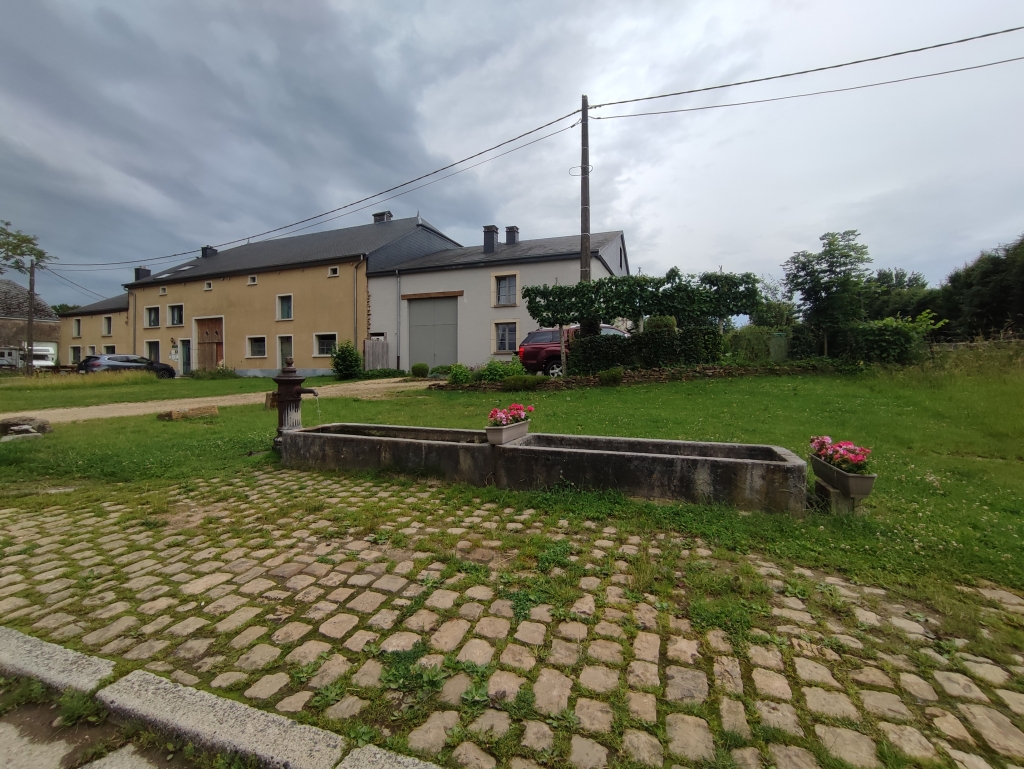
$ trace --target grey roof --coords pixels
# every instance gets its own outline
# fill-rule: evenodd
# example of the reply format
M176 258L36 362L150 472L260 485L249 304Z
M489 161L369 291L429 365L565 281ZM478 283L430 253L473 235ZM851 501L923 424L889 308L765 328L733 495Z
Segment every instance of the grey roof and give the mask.
M27 289L14 281L7 279L0 279L0 318L27 319L29 293ZM58 317L54 310L36 293L34 305L34 319L42 321L59 321Z
M261 241L224 250L205 258L200 257L161 271L139 281L127 283L126 287L138 287L171 281L192 280L217 276L269 270L366 255L372 260L374 253L406 241L409 247L402 256L408 258L459 245L418 216L303 235Z
M578 256L580 252L580 235L571 235L520 241L512 245L499 243L494 253L484 253L482 245L445 250L408 260L390 267L391 272L435 271L504 263L555 260ZM622 242L623 235L622 230L591 234L591 252L601 258L612 274L620 274L616 252L614 262L610 263L602 251ZM370 275L379 272L371 262Z
M129 307L129 298L127 293L123 293L117 296L101 300L95 303L59 313L59 317L75 317L79 316L123 312L127 311Z

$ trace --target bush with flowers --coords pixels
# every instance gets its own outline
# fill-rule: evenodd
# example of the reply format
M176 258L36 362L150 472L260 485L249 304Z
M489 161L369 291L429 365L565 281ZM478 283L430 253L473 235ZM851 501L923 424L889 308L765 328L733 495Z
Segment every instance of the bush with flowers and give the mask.
M871 453L870 449L857 446L850 441L842 441L833 443L829 436L818 436L810 439L810 446L812 455L844 472L858 474L869 474L868 458Z
M526 421L534 410L534 405L524 406L521 404L513 403L506 409L501 409L495 408L490 412L488 420L488 426L495 427L505 426Z

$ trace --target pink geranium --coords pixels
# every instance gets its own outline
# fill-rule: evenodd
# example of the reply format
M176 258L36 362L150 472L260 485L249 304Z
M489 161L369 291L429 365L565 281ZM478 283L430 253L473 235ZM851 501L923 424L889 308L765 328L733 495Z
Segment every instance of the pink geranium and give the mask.
M842 441L834 443L829 436L817 436L810 440L811 453L823 461L845 472L860 474L868 474L868 458L871 453L870 449L857 446L850 441Z
M488 420L488 426L505 426L525 421L529 419L529 415L534 411L534 406L524 406L521 404L512 403L507 409L500 409L496 408L491 410Z

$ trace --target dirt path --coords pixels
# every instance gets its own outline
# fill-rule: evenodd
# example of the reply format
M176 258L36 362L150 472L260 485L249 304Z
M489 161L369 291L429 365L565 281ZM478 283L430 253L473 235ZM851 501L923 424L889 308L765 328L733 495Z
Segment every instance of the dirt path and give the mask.
M17 412L2 415L3 417L28 416L44 419L52 423L64 423L124 416L136 416L204 406L231 406L265 403L266 392L256 392L230 395L95 405L82 407L43 409ZM345 397L368 399L380 399L401 391L427 388L432 380L408 381L397 379L385 379L321 386L316 388L321 398Z

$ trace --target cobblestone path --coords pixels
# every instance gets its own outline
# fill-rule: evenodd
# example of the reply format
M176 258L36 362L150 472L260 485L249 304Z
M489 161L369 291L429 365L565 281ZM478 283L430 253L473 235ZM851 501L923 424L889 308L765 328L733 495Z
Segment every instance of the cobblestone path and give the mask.
M965 652L966 640L942 635L942 616L930 607L898 605L882 590L754 555L712 551L683 532L644 532L639 523L562 520L492 504L460 504L439 485L402 480L376 481L287 471L269 472L172 488L164 512L145 495L129 503L0 509L0 622L48 640L119 661L119 673L137 667L342 733L355 745L370 742L447 765L483 769L500 765L516 769L691 764L809 769L840 759L856 767L952 762L962 769L992 769L1024 763L1024 660L1011 648L994 649L987 658ZM960 588L989 621L1017 628L1024 598L995 588Z

